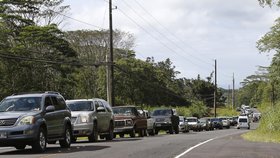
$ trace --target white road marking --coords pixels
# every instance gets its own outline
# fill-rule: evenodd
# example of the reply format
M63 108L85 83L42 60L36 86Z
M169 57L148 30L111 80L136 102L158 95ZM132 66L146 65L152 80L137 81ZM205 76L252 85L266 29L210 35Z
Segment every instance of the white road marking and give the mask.
M196 145L192 147L191 147L184 152L180 154L173 158L179 158L184 155L191 151L192 150L202 145L211 141L215 139L216 138L212 138L212 139L207 140Z

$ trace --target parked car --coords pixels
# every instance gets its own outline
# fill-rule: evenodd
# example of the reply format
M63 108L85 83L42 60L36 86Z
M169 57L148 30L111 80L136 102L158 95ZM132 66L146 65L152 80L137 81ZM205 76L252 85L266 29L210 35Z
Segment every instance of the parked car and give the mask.
M156 135L160 130L164 130L169 132L169 134L173 134L175 132L177 135L179 132L179 117L176 112L175 109L157 109L152 112L152 118L154 118L156 127Z
M48 143L54 143L57 141L59 141L61 147L66 148L70 147L71 143L72 133L71 118L71 114L69 110L66 106L65 101L62 95L57 92L37 92L39 93L20 94L16 94L7 97L1 101L0 106L0 146L13 146L17 149L25 149L26 145L30 145L34 151L39 152L44 152L46 149Z
M218 118L222 120L222 123L223 127L227 128L228 130L230 128L230 124L229 117L220 117Z
M197 131L201 131L202 129L202 127L197 117L187 117L186 119L190 130Z
M73 141L76 141L77 137L88 137L89 142L94 142L98 140L98 138L99 134L101 139L106 138L106 140L112 140L114 135L113 131L114 129L114 118L111 106L104 100L102 99L95 98L93 99L85 99L71 100L67 100L66 103L69 108L71 111L72 116L71 118L71 122L73 126Z
M244 128L250 129L250 121L248 117L249 116L239 116L238 120L237 129Z
M186 118L183 116L179 116L179 131L185 133L189 132L189 128Z
M231 117L233 118L233 125L236 126L238 121L238 116Z
M136 106L131 106L133 105L129 106L123 106L113 107L113 111L115 119L115 127L114 132L115 136L117 133L120 137L124 137L124 134L129 134L131 138L132 137L135 137L135 134L138 133L140 137L143 137L145 134L146 129L147 131L147 118L139 113Z
M212 123L214 128L217 129L223 129L223 124L221 119L219 118L212 118L210 119Z
M208 130L213 130L214 128L211 122L208 118L202 118L200 119L199 120L199 121L202 127L201 126L202 130L210 131Z
M155 120L151 117L151 113L147 110L138 109L138 111L140 114L140 115L144 116L147 120L147 130L145 134L145 135L149 134L149 135L153 136L157 133L155 131L156 129L155 124Z

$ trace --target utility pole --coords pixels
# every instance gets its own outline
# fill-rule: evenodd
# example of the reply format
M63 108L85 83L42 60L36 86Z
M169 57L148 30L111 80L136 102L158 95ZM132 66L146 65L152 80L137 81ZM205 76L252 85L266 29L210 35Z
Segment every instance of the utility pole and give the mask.
M229 108L230 106L230 85L228 85L228 93L227 102Z
M108 56L107 57L107 100L111 106L114 106L115 102L114 104L114 69L113 50L113 34L112 17L112 0L109 0L109 24L110 42L110 51Z
M214 116L216 119L216 102L217 88L217 62L215 58L215 80L214 87L215 85L214 90Z
M233 83L232 96L232 106L234 109L235 105L235 85L234 72L233 74Z

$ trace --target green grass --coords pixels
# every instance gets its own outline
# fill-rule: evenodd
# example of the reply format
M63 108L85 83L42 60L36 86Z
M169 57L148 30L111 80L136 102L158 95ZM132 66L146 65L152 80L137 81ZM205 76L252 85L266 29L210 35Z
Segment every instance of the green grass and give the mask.
M267 142L276 143L280 143L280 132L262 132L258 130L254 130L254 131L249 132L242 135L242 137L246 140L252 141L255 142Z
M236 110L229 107L221 107L223 108L220 107L215 110L217 110L216 113L217 111L217 116L238 116L239 114L240 113L236 111ZM212 108L212 113L214 113L213 110Z
M267 104L267 106L261 106L262 116L259 127L255 130L242 135L243 138L250 141L261 142L267 142L280 143L280 104L278 104L273 107Z

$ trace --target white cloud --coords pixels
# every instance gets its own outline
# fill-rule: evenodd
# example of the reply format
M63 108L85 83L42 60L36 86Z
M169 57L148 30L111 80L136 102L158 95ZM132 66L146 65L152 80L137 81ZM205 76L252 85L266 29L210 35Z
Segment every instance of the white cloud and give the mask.
M143 59L149 56L154 56L157 61L170 58L174 64L181 73L180 77L196 78L199 73L204 77L208 76L213 69L213 59L217 59L219 66L218 84L222 86L226 86L231 83L231 78L233 71L236 75L236 82L240 82L247 76L255 72L257 65L268 65L271 61L264 55L259 54L256 48L256 41L270 29L280 12L269 8L264 8L260 7L257 0L236 0L232 1L218 0L133 0L116 0L113 4L118 6L118 10L113 10L113 17L114 27L134 34L136 38L136 45L135 49L138 57ZM65 3L71 5L71 17L102 27L108 28L108 3L104 0L66 0ZM97 29L84 24L69 20L69 24L66 29ZM158 20L156 22L145 10ZM162 25L170 31L168 33L162 26ZM138 3L143 5L139 7ZM146 8L143 11L142 7Z

